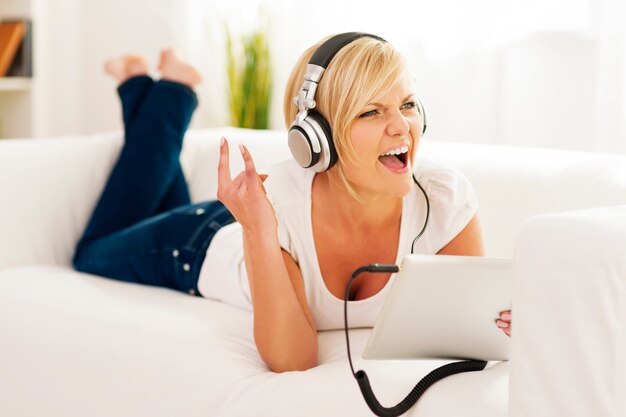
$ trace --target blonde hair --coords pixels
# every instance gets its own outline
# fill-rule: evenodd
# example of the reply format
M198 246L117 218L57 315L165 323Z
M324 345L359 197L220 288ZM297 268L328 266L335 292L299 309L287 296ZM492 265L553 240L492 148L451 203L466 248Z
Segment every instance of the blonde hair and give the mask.
M388 43L369 37L362 37L342 48L335 56L324 73L315 94L316 109L329 123L333 133L333 139L338 156L338 163L328 171L330 178L341 183L352 196L361 201L358 195L346 179L343 160L357 161L357 156L351 144L350 135L352 124L359 113L372 99L382 96L396 85L406 71L406 64L401 54ZM305 51L298 60L289 78L284 97L284 115L286 127L290 126L298 112L298 108L293 102L293 98L298 95L303 82L306 67L311 57L321 44L331 37L327 37Z

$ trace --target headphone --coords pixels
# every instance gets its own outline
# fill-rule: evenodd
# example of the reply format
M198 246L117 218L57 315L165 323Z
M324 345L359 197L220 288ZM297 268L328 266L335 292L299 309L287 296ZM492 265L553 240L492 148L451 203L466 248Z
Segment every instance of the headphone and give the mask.
M288 143L292 156L302 167L318 172L326 171L336 164L338 157L334 143L332 131L328 122L320 113L316 111L315 93L324 72L333 58L343 47L356 40L363 37L369 37L387 43L384 39L372 34L360 32L348 32L336 35L325 41L313 54L307 65L303 83L297 96L293 98L293 103L298 106L299 111L289 129L288 136ZM421 101L416 99L417 109L423 119L423 134L426 129L426 115Z

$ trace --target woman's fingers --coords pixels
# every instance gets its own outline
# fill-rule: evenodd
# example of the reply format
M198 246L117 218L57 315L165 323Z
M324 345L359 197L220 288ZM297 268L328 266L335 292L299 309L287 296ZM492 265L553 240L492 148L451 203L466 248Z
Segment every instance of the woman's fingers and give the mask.
M508 322L498 319L497 321L496 319L496 324L499 328L504 329L504 328L508 328L510 324L510 322Z
M264 186L264 182L268 177L268 175L266 174L259 174L260 183L264 194L267 194L267 192Z
M501 311L499 318L495 320L496 325L508 336L511 337L512 325L512 315L511 310Z
M218 166L218 188L225 190L232 181L231 179L229 163L229 148L227 140L222 136L220 146L220 154Z
M512 325L510 322L507 327L502 329L506 335L510 337L512 333Z
M497 321L496 319L496 324L506 335L510 337L511 335L512 328L511 327L511 322L507 322L498 319Z
M244 185L245 179L245 174L244 172L240 172L233 180L231 184L232 189L235 190L241 190L243 183Z
M218 198L222 201L226 200L232 202L233 197L237 199L244 199L247 192L254 189L259 186L265 192L263 181L267 178L266 174L257 175L254 162L249 151L245 145L239 144L239 148L245 165L245 169L233 178L231 176L229 162L229 145L227 139L223 138L220 145L220 155L218 167Z
M244 161L246 177L248 181L257 181L258 175L256 172L255 166L252 158L248 150L244 145L240 144L239 147Z
M512 319L512 315L511 310L505 310L507 311L502 311L500 314L500 318L503 320L507 321L511 321Z

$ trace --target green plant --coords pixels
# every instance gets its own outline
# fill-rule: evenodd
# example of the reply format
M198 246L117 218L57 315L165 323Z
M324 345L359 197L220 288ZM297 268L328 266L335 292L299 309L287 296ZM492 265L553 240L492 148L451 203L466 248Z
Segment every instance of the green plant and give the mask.
M250 34L241 35L236 38L227 28L226 37L227 67L229 90L231 124L238 127L261 129L267 129L269 125L269 117L271 98L272 74L267 34L264 30L259 29Z

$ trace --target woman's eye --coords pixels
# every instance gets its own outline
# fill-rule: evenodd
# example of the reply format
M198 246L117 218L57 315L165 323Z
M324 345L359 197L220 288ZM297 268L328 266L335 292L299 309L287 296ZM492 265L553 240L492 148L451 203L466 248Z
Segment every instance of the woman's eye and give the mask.
M417 106L416 102L412 101L410 102L406 102L408 103L403 104L401 108L404 109L413 109L417 107Z
M360 115L359 118L364 118L378 114L378 110L372 110L367 112L366 112Z

